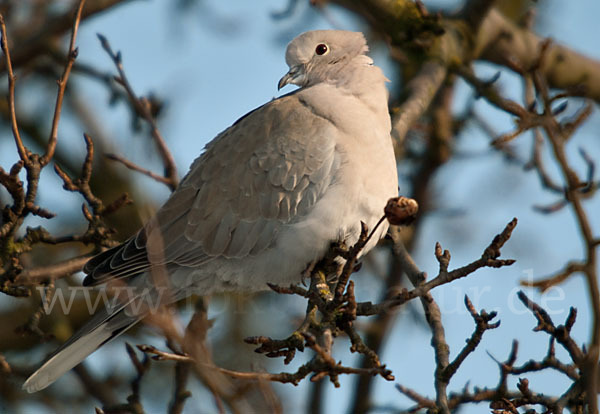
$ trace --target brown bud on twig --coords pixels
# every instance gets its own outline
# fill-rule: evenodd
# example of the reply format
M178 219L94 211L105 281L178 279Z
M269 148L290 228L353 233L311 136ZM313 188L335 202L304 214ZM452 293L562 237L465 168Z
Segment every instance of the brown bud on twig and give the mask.
M414 199L401 196L397 197L391 198L384 209L385 216L391 225L408 225L416 218L418 211L418 203Z

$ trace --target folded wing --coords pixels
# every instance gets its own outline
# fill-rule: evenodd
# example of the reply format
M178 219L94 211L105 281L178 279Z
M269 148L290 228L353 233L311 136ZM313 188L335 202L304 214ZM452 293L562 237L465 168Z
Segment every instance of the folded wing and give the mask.
M124 243L93 258L86 265L84 270L88 275L83 284L93 285L104 282L108 278L128 278L148 271L154 266L174 266L197 267L217 257L236 258L257 255L272 246L282 226L290 224L309 213L331 184L338 162L335 157L336 129L331 121L317 115L299 101L295 94L290 94L260 107L242 118L207 145L206 150L193 164L189 172L167 202L139 233Z

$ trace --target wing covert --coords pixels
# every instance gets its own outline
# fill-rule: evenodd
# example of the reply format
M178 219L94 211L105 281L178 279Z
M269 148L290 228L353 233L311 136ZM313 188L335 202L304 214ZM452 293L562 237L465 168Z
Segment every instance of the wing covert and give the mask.
M299 104L293 93L260 107L242 118L208 144L204 153L195 160L188 173L166 203L138 234L120 246L112 249L91 260L86 266L87 284L99 283L109 276L126 277L140 273L156 265L172 264L194 267L218 257L237 258L258 254L271 246L281 226L295 221L309 213L330 184L338 164L335 155L335 138L336 130L330 121L311 112L305 105Z

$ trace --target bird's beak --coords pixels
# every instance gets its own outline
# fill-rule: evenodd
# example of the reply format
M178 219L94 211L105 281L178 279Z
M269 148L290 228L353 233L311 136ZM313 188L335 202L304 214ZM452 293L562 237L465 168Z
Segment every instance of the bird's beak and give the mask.
M290 69L280 80L278 84L278 90L279 90L288 84L294 84L302 86L305 80L305 65L300 64L290 68Z

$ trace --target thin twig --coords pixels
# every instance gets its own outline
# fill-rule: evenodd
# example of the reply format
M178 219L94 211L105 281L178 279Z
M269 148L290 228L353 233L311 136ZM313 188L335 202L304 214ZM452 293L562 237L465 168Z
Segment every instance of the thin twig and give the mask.
M57 83L58 85L58 91L55 106L50 136L45 153L40 160L42 166L47 165L53 157L54 155L58 137L58 127L62 108L62 104L67 84L72 67L78 54L78 50L75 46L75 43L83 9L86 0L80 0L79 3L74 20L68 52L67 64L65 66L63 73Z
M24 145L21 138L16 117L15 102L15 86L16 78L13 72L9 49L6 29L4 19L4 18L0 13L0 26L2 38L1 39L1 47L6 59L6 64L8 75L8 85L9 89L8 94L8 103L10 115L11 126L14 138L20 158L25 162L29 162L29 151Z
M149 170L139 166L136 164L122 157L115 154L110 154L105 154L105 157L113 161L118 162L122 164L127 168L131 170L139 172L153 179L154 180L170 186L170 180L163 176L156 174Z
M125 88L131 103L136 112L151 126L151 135L158 149L164 165L165 170L163 182L172 190L176 189L178 182L177 169L174 159L159 130L154 117L150 109L150 105L147 99L137 97L125 74L123 66L120 52L114 53L107 39L103 35L97 34L103 48L111 58L119 74L120 75L114 79Z

